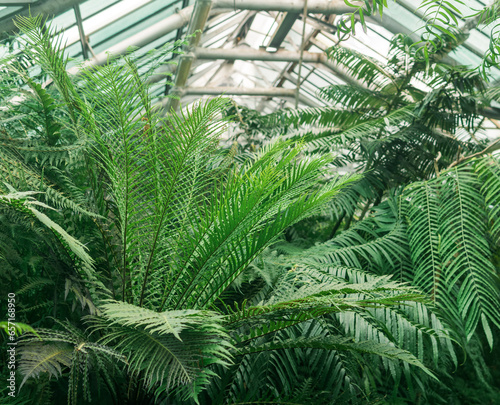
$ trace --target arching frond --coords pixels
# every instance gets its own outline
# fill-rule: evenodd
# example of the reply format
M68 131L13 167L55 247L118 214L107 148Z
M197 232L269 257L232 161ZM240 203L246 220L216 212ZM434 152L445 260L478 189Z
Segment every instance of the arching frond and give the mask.
M351 339L332 336L330 337L301 338L297 337L289 341L268 343L260 346L248 348L243 354L261 352L259 351L299 348L328 349L352 351L384 357L394 360L400 360L412 365L420 368L433 377L431 372L414 356L408 352L397 348L390 344L383 344L370 341L353 342Z
M53 232L70 255L74 256L77 261L79 261L81 270L85 275L84 277L92 286L92 290L95 290L96 286L100 287L102 292L106 291L105 287L99 282L94 270L94 261L88 253L86 247L79 241L70 235L59 225L42 212L34 207L39 206L44 208L53 209L31 197L34 194L40 194L37 192L17 192L14 191L8 194L0 195L0 204L37 220Z
M51 376L57 378L61 376L64 369L71 366L74 348L69 344L59 343L51 345L39 343L31 345L21 349L21 356L19 364L19 372L25 376L20 384L21 388L29 378L35 378L40 376L40 374L47 373Z
M489 231L497 244L500 242L500 165L497 158L487 157L478 161L475 169L479 177L480 182L482 183L481 192L485 199L485 203L488 220L488 225Z
M385 68L380 66L378 62L354 50L339 46L334 46L327 50L328 57L338 65L346 69L350 76L363 83L369 88L382 89L389 84L394 81L393 73Z
M486 235L487 229L485 199L481 192L481 185L478 178L469 166L462 166L443 173L438 177L430 181L409 186L403 200L407 207L410 243L415 266L414 281L452 314L459 317L458 323L464 322L465 326L464 334L470 340L480 322L491 346L493 343L490 325L500 326L500 305L498 305L498 288L495 281L496 275L495 269L490 259L491 252Z
M377 228L372 219L355 224L353 228L328 241L305 250L305 254L299 250L297 255L284 259L291 263L306 264L314 267L320 263L332 266L342 266L369 269L374 272L385 273L390 273L392 269L396 269L408 256L409 252L406 240L406 226L401 220L394 223L381 234L376 234L382 230Z

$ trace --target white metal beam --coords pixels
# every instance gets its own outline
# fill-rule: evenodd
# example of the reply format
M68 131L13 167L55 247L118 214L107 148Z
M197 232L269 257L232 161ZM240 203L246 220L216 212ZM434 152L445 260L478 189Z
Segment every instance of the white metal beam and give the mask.
M268 52L264 50L258 50L250 48L242 48L225 49L213 48L195 48L193 54L198 59L252 60L268 61L283 62L299 62L301 53L282 50L274 52ZM328 59L326 55L322 53L303 51L303 61L307 63L320 63L327 67L331 70L344 81L353 84L360 85L362 84L351 77L344 68L335 63L335 61Z
M142 47L159 38L186 25L189 21L194 8L193 6L189 6L173 14L161 21L118 43L112 46L105 51L101 52L94 57L84 62L83 67L105 64L110 57L118 56L126 53L129 48L134 47Z
M244 47L239 47L230 49L210 48L205 48L197 47L193 52L197 59L202 60L209 60L222 59L226 60L267 61L298 62L300 57L300 53L291 51L279 50L275 52L268 52L264 50ZM304 52L303 61L309 63L323 63L324 54L320 53Z
M279 87L259 88L228 87L221 86L219 87L204 87L187 87L183 89L183 95L188 96L201 96L205 95L214 96L224 95L243 96L274 97L290 98L294 99L296 96L296 89L288 89ZM299 101L307 106L316 107L314 103L306 97L299 95Z

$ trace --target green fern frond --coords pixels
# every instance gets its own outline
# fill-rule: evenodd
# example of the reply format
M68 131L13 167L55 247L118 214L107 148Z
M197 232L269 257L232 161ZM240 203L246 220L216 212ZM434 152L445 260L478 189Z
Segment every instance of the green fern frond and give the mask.
M36 331L29 325L20 322L16 322L0 321L0 329L4 331L7 334L9 334L9 329L12 330L14 332L15 336L19 336L23 334L24 333L31 333L36 334ZM10 329L12 327L15 329Z
M84 279L90 282L91 290L95 291L96 287L101 289L101 291L106 291L106 288L99 282L94 269L94 261L88 253L86 247L80 242L67 233L64 229L45 214L34 207L39 206L48 209L53 209L31 197L34 194L39 194L39 192L14 192L7 194L0 195L0 204L24 215L34 218L46 227L53 232L67 252L77 260L80 264L80 268L84 275Z
M376 228L374 222L371 219L358 223L352 228L329 241L314 246L304 251L300 251L296 257L292 256L285 259L290 263L306 264L313 267L321 263L331 266L343 266L371 270L372 272L389 273L405 261L409 254L408 246L406 242L406 225L401 221L391 224L386 233L376 234L382 230Z
M94 329L107 331L101 341L105 344L113 343L113 347L127 356L130 372L143 374L148 387L159 392L169 391L181 385L186 398L194 398L214 374L206 367L212 364L228 365L230 345L225 342L227 337L220 324L220 318L214 314L207 311L168 311L159 313L124 303L108 303L101 308L106 321L91 320Z
M19 372L25 376L21 382L20 387L24 385L29 378L35 378L40 376L40 374L47 373L57 379L62 375L64 368L71 366L74 348L68 344L60 343L51 345L39 343L40 344L34 344L21 348L21 357L19 363Z
M89 387L90 372L102 373L106 376L106 368L111 368L115 361L126 362L125 358L113 348L96 343L90 340L86 334L68 323L56 321L64 330L60 331L44 329L37 329L37 335L25 335L21 338L19 350L21 354L18 369L25 376L20 386L23 386L29 378L36 378L43 374L47 374L51 377L59 378L68 367L70 371L70 375L68 391L68 403L76 405L78 401L78 395L80 384L83 389L83 398L90 402L91 398Z
M262 351L301 348L308 348L324 350L330 350L351 351L383 357L393 360L399 360L419 368L431 377L436 378L433 373L418 360L414 355L391 344L384 344L371 341L360 341L356 342L351 339L337 336L302 338L298 337L288 341L264 343L266 344L246 348L241 354L248 354L257 353Z
M464 335L470 340L481 322L489 343L493 346L493 336L489 324L500 327L500 305L498 305L498 288L495 281L496 275L495 269L490 259L491 251L486 235L488 229L485 197L481 193L481 182L469 166L465 165L448 170L435 179L429 181L408 186L403 200L409 223L409 236L415 268L414 280L443 307L460 318L458 324L464 322Z
M65 106L72 122L77 130L78 120L79 98L66 70L68 59L61 50L64 48L63 43L63 34L56 38L54 28L47 22L42 15L34 17L30 16L26 17L22 16L18 16L15 23L23 35L24 46L25 52L28 52L30 56L51 78L65 102Z
M497 245L500 241L500 165L497 158L487 157L486 158L480 159L475 166L476 173L478 174L480 182L482 183L481 189L481 193L484 197L488 220L488 229Z

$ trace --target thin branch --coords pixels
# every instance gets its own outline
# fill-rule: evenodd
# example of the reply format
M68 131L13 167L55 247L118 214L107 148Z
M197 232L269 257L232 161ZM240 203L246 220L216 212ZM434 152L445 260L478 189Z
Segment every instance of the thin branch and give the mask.
M493 142L484 149L482 151L466 156L459 158L448 166L448 170L449 169L458 165L459 164L474 158L481 156L485 154L491 153L495 151L500 149L500 138Z

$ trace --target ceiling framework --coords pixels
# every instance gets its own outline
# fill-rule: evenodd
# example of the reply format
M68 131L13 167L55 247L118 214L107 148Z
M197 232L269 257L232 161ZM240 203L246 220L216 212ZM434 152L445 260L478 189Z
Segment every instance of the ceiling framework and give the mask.
M357 30L357 34L338 44L337 24L340 15L353 11L344 0L307 0L307 16L303 16L305 0L49 0L27 1L0 0L0 34L16 30L12 18L15 14L42 14L55 17L53 25L61 28L61 33L66 41L68 56L77 61L84 61L83 67L105 64L110 57L122 55L134 48L138 56L145 55L151 50L190 34L184 54L177 59L177 65L164 65L149 80L154 101L169 111L201 97L222 94L231 95L239 103L266 113L278 108L294 107L294 90L299 88L299 107L326 105L324 101L318 98L319 89L330 84L348 83L360 85L347 71L326 56L325 50L332 46L348 47L385 63L390 40L394 33L402 32L419 40L418 28L425 24L423 12L411 0L391 1L382 18L375 16L367 18L368 33ZM488 39L484 32L469 24L463 26L464 39L462 44L445 58L445 62L457 64L474 64L488 46L477 38ZM478 0L467 0L473 8L480 8L484 5ZM484 114L493 118L498 118L497 110L491 109ZM494 79L500 79L500 70L492 69ZM166 74L173 74L173 86L169 86ZM70 70L76 74L81 67L75 63ZM178 101L165 95L178 95ZM298 72L302 52L302 68Z

